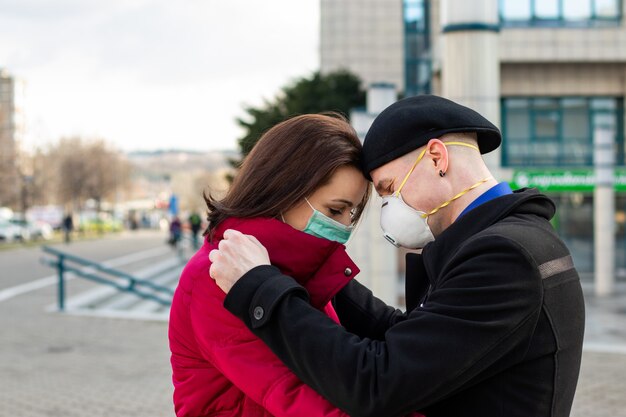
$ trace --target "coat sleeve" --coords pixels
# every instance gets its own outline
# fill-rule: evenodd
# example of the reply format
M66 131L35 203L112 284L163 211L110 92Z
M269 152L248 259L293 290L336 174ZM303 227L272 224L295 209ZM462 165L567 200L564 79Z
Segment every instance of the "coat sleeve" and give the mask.
M225 300L225 306L244 321L302 380L352 416L400 416L412 410L421 410L470 385L480 377L521 360L540 312L541 302L541 282L533 262L515 242L495 235L477 239L461 253L457 253L443 274L442 285L432 291L424 306L414 309L406 319L388 329L382 341L359 337L334 324L331 320L309 306L299 291L291 290L273 293L272 287L286 288L284 281L290 279L271 267L257 267L237 282ZM249 313L258 307L263 308L266 313L260 318Z
M235 318L217 321L211 320L214 315L212 308L222 308L221 302L215 302L215 296L206 295L197 298L203 302L192 302L191 309L192 324L197 343L204 357L246 395L276 417L310 416L315 417L347 417L348 415L331 404L320 395L296 377L270 350L264 343L250 332L241 321Z
M367 337L373 339L382 340L386 331L393 325L406 318L406 314L392 307L388 306L381 300L374 296L370 290L355 280L351 280L334 298L333 303L342 324L348 331L363 338Z

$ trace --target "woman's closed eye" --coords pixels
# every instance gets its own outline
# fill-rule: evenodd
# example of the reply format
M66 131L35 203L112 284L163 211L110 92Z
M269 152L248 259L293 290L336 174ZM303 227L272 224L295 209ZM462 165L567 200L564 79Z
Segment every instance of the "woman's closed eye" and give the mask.
M343 214L343 209L328 208L331 215L335 216L339 216Z

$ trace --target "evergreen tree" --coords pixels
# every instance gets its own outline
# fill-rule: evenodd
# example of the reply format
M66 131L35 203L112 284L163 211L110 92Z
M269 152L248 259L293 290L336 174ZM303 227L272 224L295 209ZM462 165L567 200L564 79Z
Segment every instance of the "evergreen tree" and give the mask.
M245 108L246 116L237 119L237 123L245 129L245 135L237 141L243 158L248 154L265 131L278 123L296 115L331 111L340 113L348 117L351 109L365 106L365 92L361 88L361 80L355 75L347 71L342 70L333 73L323 74L316 72L309 77L303 77L282 88L279 94L272 101L266 100L261 107L254 107L250 106ZM234 166L238 166L241 161L232 161Z

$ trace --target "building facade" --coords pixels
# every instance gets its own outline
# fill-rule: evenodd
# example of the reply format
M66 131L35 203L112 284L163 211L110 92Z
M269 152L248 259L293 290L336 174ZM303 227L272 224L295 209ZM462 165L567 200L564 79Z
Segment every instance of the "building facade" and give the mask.
M397 23L403 20L403 7L401 1L391 0L321 0L320 53L320 68L323 73L341 69L348 69L360 76L366 85L382 81L389 82L399 86L403 84L403 69L401 64L404 58L403 27Z
M597 254L594 248L594 215L605 206L595 197L594 172L595 133L601 128L611 132L615 183L610 210L603 212L612 219L612 230L608 230L614 240L615 274L620 280L626 278L626 155L625 148L626 40L625 3L621 0L372 0L366 2L321 0L322 72L345 67L361 76L365 83L394 83L400 96L428 93L442 95L477 109L501 128L504 140L499 152L487 155L487 162L498 177L518 187L528 186L540 188L555 201L559 211L553 223L572 251L577 266L584 276L592 277ZM385 31L349 31L375 19L390 19L381 24ZM375 38L376 45L403 45L400 53L392 48L378 55L369 40ZM386 66L386 72L373 70L382 64ZM345 54L331 45L340 45ZM384 15L377 12L382 9L388 10Z
M0 69L0 207L9 205L14 206L17 202L19 193L17 157L18 139L20 129L19 122L19 98L16 102L16 98L19 94L19 85L11 75L4 70Z

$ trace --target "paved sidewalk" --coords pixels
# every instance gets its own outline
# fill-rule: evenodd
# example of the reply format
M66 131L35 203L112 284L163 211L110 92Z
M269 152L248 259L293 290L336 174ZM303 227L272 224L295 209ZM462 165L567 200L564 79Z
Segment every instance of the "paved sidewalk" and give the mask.
M55 301L55 287L47 287L0 303L0 417L105 417L174 417L171 399L172 393L166 323L75 316L46 312L45 308ZM587 288L588 319L587 342L588 350L584 354L581 377L572 415L576 417L626 417L626 392L624 388L626 377L626 288L620 287L618 296L605 299L596 299Z
M42 310L54 296L53 291L42 291L30 302L24 304L24 298L10 300L0 306L0 373L1 377L0 402L0 416L5 417L127 417L148 417L173 416L166 323L160 322L147 322L72 316L55 313L46 313Z
M572 412L571 417L626 417L626 395L624 382L626 378L626 354L599 353L586 351L583 355L581 374Z
M626 355L626 283L619 282L616 288L616 294L608 297L595 297L591 283L583 283L583 289L585 294L586 308L586 331L585 338L587 350L617 351Z
M626 376L626 283L619 283L616 289L616 295L608 297L595 297L592 285L585 283L584 288L586 304L586 324L585 347L579 383L571 417L626 417L626 390L625 386Z
M147 417L174 416L171 398L172 391L166 323L76 316L46 312L47 308L56 303L56 284L0 301L0 417L71 417L76 416ZM162 233L138 233L128 237L121 236L96 242L77 243L63 248L91 259L104 254L111 258L133 249L139 251L163 245ZM8 280L8 285L21 284L55 272L51 269L38 269L34 276L30 269L41 268L37 261L42 255L40 251L32 248L33 253L15 252L15 258L32 258L33 267L21 262L10 263L5 257L3 267L13 264L10 276L3 276L3 282L19 273L25 281ZM96 284L77 279L68 283L68 296L92 289ZM138 267L136 262L121 269Z

